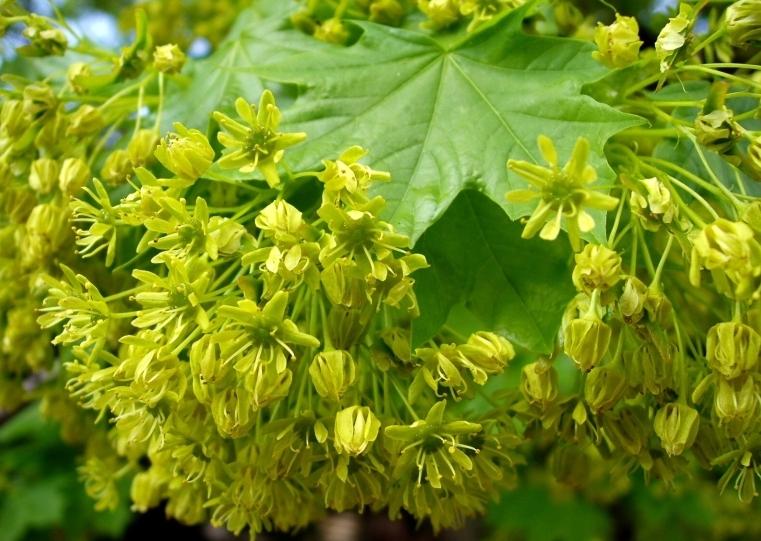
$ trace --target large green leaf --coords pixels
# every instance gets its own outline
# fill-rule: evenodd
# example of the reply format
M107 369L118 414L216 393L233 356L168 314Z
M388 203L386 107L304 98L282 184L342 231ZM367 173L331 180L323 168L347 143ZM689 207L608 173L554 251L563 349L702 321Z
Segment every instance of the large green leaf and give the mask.
M250 28L243 29L196 74L200 80L191 87L196 115L207 115L215 101L231 100L230 92L252 99L264 80L295 84L302 90L294 105L286 110L287 127L308 132L309 141L288 153L288 162L295 167L315 167L321 158L335 157L346 145L359 144L369 148L371 165L392 171L393 181L377 189L388 200L387 217L399 230L417 239L444 211L460 191L468 187L477 187L504 207L513 218L525 214L530 208L506 203L505 192L524 183L504 168L507 158L536 160L536 136L546 133L556 141L561 155L567 156L579 135L587 137L593 144L592 161L606 180L612 175L602 156L602 145L613 134L639 121L581 94L581 86L602 76L606 71L591 58L592 46L579 41L525 35L520 31L524 10L518 10L471 36L438 39L419 31L392 28L367 22L357 23L363 33L355 44L344 48L322 44L281 26L276 17L264 21L253 16Z
M176 86L170 88L168 94L168 105L164 118L164 129L169 129L172 122L179 121L193 128L205 130L214 109L232 113L234 100L241 96L255 103L267 84L259 74L270 66L288 63L291 57L328 46L296 30L287 28L287 16L296 9L296 2L289 0L259 0L250 8L242 12L228 36L218 50L211 57L195 62L191 62L184 79L179 79Z
M569 271L571 255L565 243L520 239L521 225L511 221L497 205L479 192L468 189L459 195L442 217L420 238L415 249L427 256L431 268L416 273L416 289L422 317L413 324L413 342L417 345L434 335L447 320L457 319L456 329L466 333L479 328L488 328L504 334L516 343L533 351L547 352L552 349L564 307L574 294Z

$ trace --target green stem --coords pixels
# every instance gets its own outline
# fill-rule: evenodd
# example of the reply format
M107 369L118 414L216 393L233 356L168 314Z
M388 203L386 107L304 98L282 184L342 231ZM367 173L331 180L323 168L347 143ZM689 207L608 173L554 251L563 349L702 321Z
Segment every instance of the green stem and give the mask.
M740 84L752 86L756 88L761 88L761 83L753 80L725 73L721 71L700 66L694 65L685 65L677 69L680 71L688 71L697 72L716 77L722 77L724 78Z
M140 129L142 116L142 110L144 102L144 87L142 84L139 88L137 107L136 114L136 119L133 134L133 138L137 137L137 135Z
M405 393L403 393L396 381L393 379L390 380L394 388L397 392L400 398L408 411L414 420L419 420L419 418L415 411L411 406L407 400Z
M714 219L719 219L719 215L707 201L694 190L674 177L668 176L669 181L688 193L708 211ZM695 214L679 197L680 207L688 213L695 223L700 225L704 225L704 221Z
M160 131L161 124L163 113L164 103L165 99L164 88L164 73L160 72L158 75L159 93L159 101L155 124L154 128L157 132Z
M639 241L642 247L643 256L647 269L651 276L655 276L655 267L652 260L646 241L643 230L641 226L637 225L636 228L637 234L639 237Z
M657 268L653 277L651 284L651 286L655 288L660 291L660 283L662 274L671 249L672 247L674 238L673 235L669 235L666 246L663 252Z
M692 134L685 132L692 143L700 159L710 178L714 183L729 199L734 206L735 215L737 208L741 204L735 196L719 179L708 162L700 145Z
M726 29L725 24L721 24L719 28L714 32L710 35L705 38L694 47L691 54L696 54L704 48L712 43L718 39L724 34ZM703 65L708 65L707 63Z
M626 199L627 190L625 188L620 198L619 204L614 221L614 222L608 237L607 243L609 247L613 247L615 245L615 241L618 230L621 220Z
M689 386L686 362L686 356L684 350L684 346L681 329L676 312L672 310L672 319L674 326L677 342L679 365L679 382L678 401L683 404L686 404L687 400Z

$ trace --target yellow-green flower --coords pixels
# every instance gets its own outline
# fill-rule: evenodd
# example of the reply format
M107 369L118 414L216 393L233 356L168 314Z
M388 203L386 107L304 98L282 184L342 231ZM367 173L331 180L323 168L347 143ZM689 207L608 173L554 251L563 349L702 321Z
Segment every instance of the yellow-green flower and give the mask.
M189 129L180 123L175 123L174 128L176 133L171 133L162 139L154 154L161 164L179 177L182 182L181 187L191 184L207 171L214 159L214 151L206 138L199 130Z
M426 15L427 19L423 26L434 30L439 30L448 27L459 20L461 16L457 0L418 0L418 8Z
M340 44L346 43L349 37L349 33L346 27L343 23L340 18L334 17L326 20L321 24L317 25L314 30L314 37L319 40L327 43Z
M616 13L616 20L611 24L607 26L600 24L596 28L594 37L598 50L593 53L594 58L610 68L624 68L637 61L642 42L639 38L639 29L637 21L634 17L626 17Z
M339 402L342 396L355 380L356 364L349 352L341 350L334 350L319 353L314 358L309 368L309 372L313 385L320 396L334 402Z
M667 453L672 456L679 455L694 443L698 431L700 418L698 412L685 404L677 403L668 403L657 412L654 419L654 429Z
M180 72L186 61L186 56L177 44L167 44L156 47L154 54L154 66L159 72L171 74Z
M457 483L461 483L464 476L473 469L473 461L470 457L479 452L473 446L460 442L461 438L480 433L483 429L481 424L460 420L445 422L444 415L447 401L443 400L433 405L424 419L415 421L410 425L392 425L386 427L384 433L391 451L395 454L396 461L392 475L397 479L407 480L416 477L418 489L422 484L424 478L433 489L442 490L442 481Z
M368 407L352 406L338 412L336 415L334 431L334 446L339 453L355 456L359 455L366 451L370 444L376 440L381 426L380 422Z
M621 279L621 258L618 253L605 246L593 244L587 244L583 250L575 255L575 267L572 275L573 283L579 291L591 294L594 289L607 290L614 286Z
M238 98L235 103L236 111L245 124L236 121L218 111L214 112L213 117L225 131L218 133L218 140L229 150L218 163L222 168L237 169L245 174L259 169L271 187L278 185L280 181L276 166L282 159L285 149L304 140L307 134L301 132L285 133L277 132L281 119L281 111L277 108L273 94L268 89L262 93L258 107L250 104L242 98Z
M459 0L458 2L461 15L473 17L468 27L468 31L472 31L483 23L487 22L500 13L505 10L514 8L523 4L525 0Z
M692 238L693 245L691 258L690 279L693 286L699 286L701 280L700 271L701 267L711 271L717 290L731 298L744 299L758 295L761 284L761 243L755 239L754 231L743 222L734 222L721 218L705 227Z
M649 231L656 231L664 224L671 224L678 216L678 208L672 197L670 189L658 179L654 177L640 180L636 186L642 190L631 192L630 201L631 212L638 217L642 226Z
M706 342L706 358L710 367L727 380L734 379L755 370L761 356L761 335L749 325L733 321L719 323L709 329Z
M37 15L33 14L29 16L27 27L23 31L23 36L29 40L29 44L23 46L18 49L22 55L35 57L52 55L59 56L63 55L67 48L68 44L66 37L62 30L52 27L46 19Z
M542 358L541 360L524 365L521 374L520 390L525 399L531 404L544 408L554 402L558 395L558 374L553 365Z
M656 55L660 63L661 72L667 72L679 57L688 41L693 22L693 9L689 4L683 3L680 6L678 15L670 19L669 21L660 32L655 44Z
M733 3L726 10L726 20L727 34L734 45L740 46L744 46L750 43L761 42L761 0L740 0Z
M522 238L532 238L538 233L544 240L553 240L558 237L564 217L571 245L577 252L581 247L581 233L591 231L594 227L595 221L585 208L612 210L617 204L618 200L611 196L592 190L587 186L597 179L597 174L594 168L588 164L589 144L584 137L578 139L569 160L563 168L559 168L557 152L553 143L548 137L541 135L538 139L538 146L549 167L540 166L534 163L510 159L506 165L526 180L533 188L516 190L508 192L507 199L512 202L526 202L535 199L541 200L526 223Z

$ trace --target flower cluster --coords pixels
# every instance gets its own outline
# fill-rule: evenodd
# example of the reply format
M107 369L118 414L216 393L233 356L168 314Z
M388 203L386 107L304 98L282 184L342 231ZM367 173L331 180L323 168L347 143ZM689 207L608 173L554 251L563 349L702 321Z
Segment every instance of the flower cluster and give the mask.
M121 481L129 480L133 509L143 511L164 504L168 515L190 524L208 522L236 532L303 528L330 510L384 511L430 521L435 529L460 525L518 480L516 468L528 458L575 491L605 482L611 492L624 490L633 472L669 485L702 469L746 503L757 495L756 480L761 474L761 205L757 196L761 170L757 60L759 0L740 0L727 7L682 4L662 30L653 49L644 49L636 19L618 15L599 25L570 2L561 1L527 10L527 28L580 37L597 45L592 57L612 70L611 76L588 86L589 93L649 122L603 141L538 136L541 165L522 155L506 156L509 211L523 217L523 237L570 243L568 281L576 290L555 328L557 339L541 354L516 347L497 331L444 327L429 340L418 341L412 328L420 312L413 284L428 262L390 222L377 186L391 176L364 163L365 149L354 145L335 155L314 155L315 170L288 167L291 147L310 144L306 133L283 131L274 91L264 91L255 104L239 97L232 113L213 112L208 133L176 122L171 133L162 133L167 80L181 85L187 25L170 24L184 2L147 2L137 11L133 42L115 54L78 41L57 22L0 4L0 33L15 25L26 40L18 53L36 57L77 53L62 76L36 80L4 75L0 103L0 302L0 411L40 397L45 414L60 421L66 439L83 446L80 474L100 510L116 506ZM475 30L523 4L521 0L349 0L336 2L311 1L290 19L295 26L326 42L346 44L354 36L349 17L398 26L417 8L426 32ZM215 40L244 2L191 2L192 33ZM711 32L701 37L692 28L705 18ZM665 97L652 92L670 84Z
M560 168L554 144L542 135L538 144L547 167L511 158L507 166L531 185L508 193L508 202L540 201L526 221L522 236L555 240L565 228L574 254L572 281L578 292L565 311L556 352L522 366L520 392L510 406L535 440L553 443L550 463L556 479L578 488L585 486L582 474L597 465L625 477L638 468L649 478L671 484L699 467L719 473L719 489L734 488L743 503L757 496L756 479L760 474L758 410L761 394L758 366L761 356L761 231L754 180L759 178L754 165L755 123L759 111L758 100L739 113L736 92L756 87L755 80L708 70L686 64L695 55L719 55L718 41L727 37L737 47L748 47L760 25L752 10L759 3L740 1L731 6L703 43L691 30L701 11L683 3L658 36L654 58L640 57L636 22L620 16L609 26L598 25L594 57L610 67L633 69L635 63L651 76L645 85L634 85L626 110L642 114L653 124L653 130L633 128L614 138L604 151L617 174L608 194L593 188L598 172L587 164L588 144L580 138L566 166ZM650 84L661 86L687 72L709 80L703 98L696 102L658 104L640 96ZM651 139L681 138L700 166L699 170L663 157L663 145L654 148ZM584 211L588 208L613 212L603 233L594 229L596 218ZM576 385L563 388L560 367L570 363L577 368Z
M109 190L128 185L135 166L155 166L154 151L159 138L158 120L149 128L146 120L157 110L155 83L180 70L185 56L176 46L154 48L146 29L144 14L138 13L134 41L118 53L102 51L65 30L65 23L28 12L8 1L0 4L0 33L18 30L27 42L15 51L24 57L60 56L69 51L76 52L77 62L69 63L56 77L34 80L14 75L4 75L0 106L0 275L5 282L0 298L0 411L9 412L32 400L39 399L46 415L60 422L64 440L83 447L89 492L100 495L105 506L111 506L118 495L115 482L126 473L123 460L113 452L106 423L95 424L96 415L78 407L77 401L98 405L103 397L93 395L91 379L113 377L106 369L97 375L74 367L66 379L62 376L71 344L80 344L93 358L112 349L124 329L126 307L102 295L94 283L102 283L105 277L85 259L102 253L111 264L116 256L116 217L110 204L96 207L97 201L109 202ZM117 273L108 280L108 288L119 289L124 283L124 274ZM106 184L91 180L97 173ZM128 418L126 406L118 415ZM69 379L68 393L62 384ZM55 333L40 326L57 328Z
M77 241L87 258L105 253L105 265L112 266L131 256L122 245L129 240L139 258L123 288L127 293L107 297L100 293L93 279L64 267L64 280L46 278L50 288L39 323L59 331L53 342L69 345L74 357L66 364L69 391L82 407L110 420L114 450L135 474L131 492L135 507L144 510L168 499L167 513L189 523L207 520L232 530L300 527L328 509L389 509L393 517L403 509L440 527L453 525L484 508L484 501L512 482L511 468L521 459L511 451L521 440L512 425L491 412L476 423L460 420L457 405L504 368L516 353L504 337L482 330L460 344L434 340L426 347L412 348L410 323L418 314L413 273L427 264L423 256L409 252L409 240L381 218L385 200L368 192L372 183L389 177L359 162L365 150L354 146L309 175L323 188L319 207L298 207L286 197L293 175L278 170L286 149L304 136L278 132L279 111L271 93L265 91L257 108L240 99L235 105L245 124L215 112L225 150L219 156L204 135L179 124L153 150L158 164L129 172L133 189L116 202L98 179L70 203L76 220L86 226L77 229ZM215 183L203 177L211 166L262 175L264 182L238 183L248 194L238 206L214 212ZM89 492L106 508L115 496L103 478L110 466L93 460L84 467ZM417 382L402 392L402 382L411 376ZM417 412L429 411L422 421Z

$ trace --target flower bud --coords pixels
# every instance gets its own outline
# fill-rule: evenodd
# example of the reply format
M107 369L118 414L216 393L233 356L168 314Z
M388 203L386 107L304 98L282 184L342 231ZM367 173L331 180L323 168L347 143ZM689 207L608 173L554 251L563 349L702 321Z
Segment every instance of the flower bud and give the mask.
M576 364L582 371L587 372L597 365L606 353L610 344L612 329L598 317L591 316L575 319L569 323L564 332L564 351Z
M207 171L214 159L215 153L206 137L199 130L189 129L179 123L175 123L174 128L176 133L171 133L160 141L159 147L155 151L155 156L163 166L182 179L192 183Z
M323 270L320 277L325 293L332 304L346 307L359 309L367 304L366 281L360 277L355 262L345 258L341 258Z
M648 288L642 281L635 277L629 277L625 283L622 295L619 300L619 308L624 321L628 324L636 324L642 319L648 292Z
M326 43L343 44L347 42L349 37L349 33L342 21L338 17L334 17L324 21L324 22L316 27L313 35L317 39Z
M65 194L70 196L78 193L87 183L91 177L91 173L87 164L81 158L68 158L63 161L58 180L59 188Z
M190 350L189 357L190 366L193 377L194 391L196 391L196 381L202 386L216 383L222 381L229 371L228 365L223 362L218 343L213 342L210 335L206 335L194 343ZM199 401L204 401L207 396L205 392L197 393Z
M286 369L280 372L275 369L263 369L260 374L253 374L245 380L247 387L252 391L251 402L251 406L254 411L261 409L287 396L289 392L293 375L290 369Z
M616 19L612 24L605 26L599 23L595 31L594 40L599 50L593 53L594 58L610 68L624 68L637 61L642 42L639 38L639 27L637 21L634 17L621 16L617 12Z
M693 239L693 248L690 278L693 285L698 286L700 282L700 265L712 272L715 284L718 290L731 298L744 299L752 295L756 288L761 274L761 245L754 237L754 231L744 222L734 222L720 218L702 229Z
M304 33L310 35L314 34L316 27L317 26L311 11L307 8L303 8L293 12L290 16L290 22L295 28Z
M342 396L355 380L355 363L351 356L348 352L339 350L318 353L309 367L309 372L313 384L319 395L334 402L339 402Z
M156 468L136 474L132 481L130 493L131 499L133 503L133 510L141 512L144 512L158 505L162 499L164 486L167 481L156 474Z
M48 194L54 189L58 182L59 170L59 165L56 160L48 158L40 158L32 163L30 171L29 182L30 187L40 194Z
M362 335L364 328L363 320L364 318L362 311L341 306L332 306L329 313L327 328L329 335L334 346L344 349L348 349L355 345Z
M25 103L17 100L8 100L3 102L0 112L0 131L12 138L20 137L28 127L30 122L29 116L25 108Z
M721 108L713 111L707 114L702 114L697 117L695 123L695 132L698 142L707 148L721 154L725 154L732 150L733 146L740 136L738 127L733 117L732 112L725 108Z
M128 152L123 149L118 149L109 154L101 170L101 178L106 182L112 185L118 185L125 182L132 172L134 167L130 160Z
M463 357L458 353L455 344L443 344L437 347L415 349L415 356L420 359L423 366L421 373L425 381L434 392L439 393L439 385L447 387L454 395L460 395L466 391L468 387L467 381L460 371L460 367L464 366L470 368L474 380L481 385L485 383L487 375L472 364L468 366L467 359L462 363Z
M182 50L175 44L165 44L167 45L157 46L154 52L154 67L160 72L170 74L174 74L180 72L186 61L186 57Z
M566 485L573 487L581 487L588 481L591 466L589 456L585 453L583 449L576 445L565 445L555 449L552 454L550 460L550 468L553 475L557 481Z
M609 409L616 405L623 397L627 387L627 383L624 373L617 368L611 365L600 367L592 369L587 376L585 384L584 395L587 404L596 412L601 412Z
M29 44L22 46L17 49L19 53L25 56L37 57L50 55L59 56L63 55L66 50L68 43L64 34L59 28L54 28L42 17L33 14L29 16L27 26L22 33L25 38L29 40Z
M101 130L104 125L104 119L99 109L87 104L81 106L69 116L69 124L66 130L66 135L80 137L93 134Z
M220 434L229 438L238 438L244 436L252 426L254 421L250 393L245 389L241 387L229 386L212 398L211 412Z
M545 360L539 360L539 361L527 364L522 368L520 389L525 399L532 404L539 405L543 408L555 401L558 394L558 377L557 372L553 366Z
M661 408L655 415L653 426L655 432L661 440L661 445L671 457L679 455L694 443L698 431L700 418L698 412L685 404L677 403L669 403Z
M214 216L209 220L208 229L208 233L206 237L206 251L215 259L214 255L225 257L229 257L235 254L240 250L243 238L247 233L245 227L231 219L223 218L218 216Z
M26 222L30 214L37 203L37 198L33 190L28 186L21 186L3 187L0 191L2 195L0 199L2 211L9 217L11 222L19 224Z
M68 209L49 204L38 204L31 212L27 220L26 229L26 243L27 251L24 255L29 257L33 261L45 261L52 255L58 252L65 241L69 238L70 232L68 220Z
M761 0L740 0L731 4L727 9L725 14L727 33L733 45L740 46L744 46L756 42L761 42Z
M638 184L642 191L632 191L630 198L630 208L637 217L644 228L650 231L656 231L664 224L671 224L678 215L678 208L671 196L670 190L658 179L654 177L640 180Z
M640 407L626 406L614 413L608 413L603 417L602 426L613 446L631 455L638 456L646 449L650 431L650 424L645 411Z
M426 16L428 20L423 25L432 30L437 30L445 28L460 20L460 12L457 0L418 0L418 7Z
M362 454L377 437L380 429L381 423L368 407L352 406L338 412L336 415L334 431L334 445L338 453L354 456Z
M381 338L386 346L391 350L395 357L403 362L407 363L411 362L412 353L411 348L411 339L409 330L399 327L392 327L381 330Z
M620 280L621 270L621 258L619 254L604 246L591 244L587 244L583 250L575 255L575 266L572 277L577 290L591 294L596 289L603 291L612 287Z
M66 130L68 126L68 119L62 112L62 107L48 116L42 124L34 139L34 143L37 148L44 151L46 154L55 155L61 154L67 150L66 145L67 138L66 135Z
M747 325L735 322L724 322L713 326L707 333L706 356L709 366L726 379L733 379L753 370L757 366L761 349L761 336L754 329Z
M672 323L672 312L673 308L670 301L657 286L652 285L648 289L645 304L645 311L650 322L655 323L664 328L668 328Z
M732 435L736 436L742 433L755 418L759 399L754 380L751 376L730 381L719 378L718 388L716 393L714 405L715 411L722 424L727 426Z
M457 349L471 363L488 374L494 374L502 372L507 363L515 356L515 351L511 343L504 338L494 333L483 331L479 331L469 336L467 342L458 346Z
M256 227L263 231L266 236L273 239L277 244L293 244L299 242L305 227L301 212L295 207L283 200L276 200L260 211L255 220Z
M23 105L25 114L36 120L40 119L49 114L56 111L59 103L53 91L49 86L42 84L32 84L25 87L23 93L24 100Z
M70 86L71 86L75 93L80 94L86 93L88 89L85 84L92 76L91 68L87 63L77 62L70 65L67 71L67 79Z
M369 7L370 15L369 19L374 22L392 26L398 26L404 17L405 13L405 9L399 0L374 0Z
M553 19L561 36L572 36L579 37L582 32L591 36L591 28L585 25L585 17L581 10L575 5L573 0L559 0L553 3ZM522 0L516 1L506 2L512 6L523 4Z
M657 395L671 386L673 378L673 362L671 357L664 357L655 345L645 341L635 352L630 355L624 354L625 371L628 384L633 387L640 387L652 394Z
M142 129L137 132L130 141L126 149L131 163L136 168L148 164L152 158L160 137L157 131L153 129Z
M661 72L665 72L669 70L674 63L681 57L688 42L693 23L693 9L689 4L681 3L679 8L679 12L677 16L670 19L658 35L655 47L657 57L660 62L660 68Z

